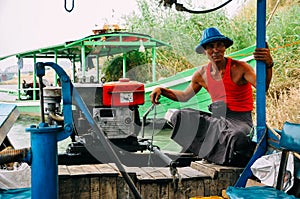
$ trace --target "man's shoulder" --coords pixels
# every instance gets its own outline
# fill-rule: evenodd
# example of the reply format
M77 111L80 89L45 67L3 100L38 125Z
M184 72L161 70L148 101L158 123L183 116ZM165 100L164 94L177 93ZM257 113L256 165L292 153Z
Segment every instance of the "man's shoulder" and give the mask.
M247 63L245 61L241 61L236 59L232 59L231 57L231 63L236 63L240 64Z
M231 66L238 67L248 67L249 65L247 62L234 59L231 59Z

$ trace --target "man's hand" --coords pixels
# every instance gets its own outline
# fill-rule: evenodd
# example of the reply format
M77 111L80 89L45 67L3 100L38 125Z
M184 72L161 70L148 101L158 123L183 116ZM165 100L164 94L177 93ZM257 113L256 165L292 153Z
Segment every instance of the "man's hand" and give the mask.
M161 93L161 89L162 88L158 87L156 88L152 91L150 95L150 99L153 104L157 104L161 103L159 101Z
M266 63L266 67L269 68L271 68L273 64L273 60L269 49L267 44L266 47L267 48L256 48L254 53L253 53L255 61L256 60L262 61Z

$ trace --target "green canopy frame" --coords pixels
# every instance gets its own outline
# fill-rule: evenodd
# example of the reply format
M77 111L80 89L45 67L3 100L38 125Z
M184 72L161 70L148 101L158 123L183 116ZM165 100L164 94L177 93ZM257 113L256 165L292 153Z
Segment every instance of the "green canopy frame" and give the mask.
M152 49L152 81L155 82L156 80L156 47L166 46L171 47L170 45L166 43L153 38L150 36L145 34L126 32L113 32L111 33L103 33L89 36L78 40L65 42L65 43L53 46L38 49L14 54L3 57L0 57L0 61L9 57L16 56L19 60L22 59L29 58L33 59L35 65L37 58L51 58L55 60L55 63L57 63L58 59L64 58L65 59L70 59L73 64L73 68L72 81L76 80L75 79L75 63L80 61L84 77L87 65L87 56L95 56L96 58L103 57L107 57L119 54L123 54L123 78L127 77L126 76L126 53L131 51L136 50ZM18 73L18 99L20 100L21 81L20 68L19 66ZM33 99L36 100L36 92L37 88L35 88L36 83L36 79L35 70L33 70L33 74L34 80L33 79L34 86ZM97 78L99 81L99 66L97 61ZM57 85L57 81L56 77L54 81Z

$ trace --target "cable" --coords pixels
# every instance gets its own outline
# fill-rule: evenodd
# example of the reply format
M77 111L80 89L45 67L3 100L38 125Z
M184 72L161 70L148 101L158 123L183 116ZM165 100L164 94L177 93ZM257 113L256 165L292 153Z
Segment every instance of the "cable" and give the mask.
M67 8L67 0L65 0L64 3L64 7L67 12L72 12L74 8L74 0L72 0L71 8Z
M164 1L164 6L169 7L171 7L172 4L175 3L175 7L177 11L182 11L194 14L203 14L215 11L223 7L232 1L233 0L229 0L218 6L210 9L205 10L201 10L199 11L187 9L187 8L183 6L184 5L176 2L178 1L170 1L170 2L166 0L162 0Z

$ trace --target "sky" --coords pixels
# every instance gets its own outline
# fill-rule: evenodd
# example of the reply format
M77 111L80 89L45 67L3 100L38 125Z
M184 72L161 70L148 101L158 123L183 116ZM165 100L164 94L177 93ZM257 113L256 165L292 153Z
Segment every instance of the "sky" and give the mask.
M137 10L137 5L136 0L74 0L74 8L72 12L67 12L64 8L64 4L65 0L0 0L0 45L0 57L12 54L54 45L60 44L64 42L83 38L92 34L92 30L96 24L101 27L105 23L112 24L117 22L121 23L121 16ZM66 0L69 9L71 6L72 0Z
M96 24L101 27L106 23L111 24L115 23L122 24L121 16L126 15L132 12L138 12L136 0L74 0L74 10L71 12L67 12L64 7L65 0L0 0L0 57L35 49L61 44L67 41L77 40L92 34L92 30ZM225 0L194 0L195 4L206 5L210 2L218 4ZM16 64L16 58L11 58L0 62L0 69L8 65ZM230 10L235 10L233 2L225 6ZM73 0L66 0L69 9ZM235 2L246 1L244 0L235 0Z

